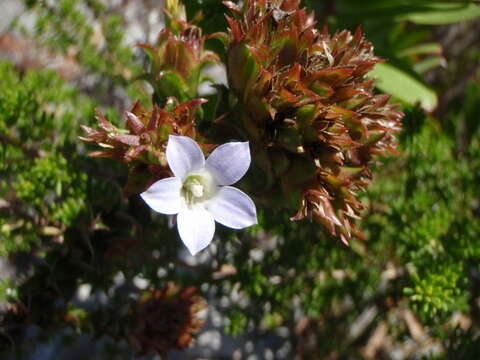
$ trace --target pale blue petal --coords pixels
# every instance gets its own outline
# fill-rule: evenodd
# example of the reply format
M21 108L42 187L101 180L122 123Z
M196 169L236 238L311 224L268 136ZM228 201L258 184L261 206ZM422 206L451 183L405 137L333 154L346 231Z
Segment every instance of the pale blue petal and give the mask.
M205 159L203 153L195 141L188 137L170 135L169 138L166 151L166 155L169 166L175 176L184 179L190 172L202 169L205 165Z
M144 192L140 194L144 201L154 210L160 213L170 215L178 213L180 211L182 203L181 195L180 190L181 192L182 183L180 179L176 177L170 177L157 181Z
M257 224L256 208L254 203L248 195L233 187L227 186L223 186L219 190L215 197L209 201L206 207L212 214L215 220L216 221L228 227L235 229L240 229Z
M178 232L183 242L191 254L194 255L208 246L212 241L215 230L215 225L213 216L202 207L189 208L184 206L179 213L177 217Z
M211 153L206 162L206 167L213 176L219 185L230 185L235 183L243 177L247 171L250 165L251 159L249 147L249 142L229 142L218 147Z

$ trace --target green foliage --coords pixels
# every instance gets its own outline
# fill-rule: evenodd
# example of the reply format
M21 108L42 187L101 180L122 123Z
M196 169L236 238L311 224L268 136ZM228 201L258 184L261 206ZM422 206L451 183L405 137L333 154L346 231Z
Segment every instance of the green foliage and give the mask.
M411 133L410 137L405 139L400 162L391 163L399 180L394 188L389 178L380 178L370 192L371 202L388 203L389 207L382 220L380 212L376 212L372 218L375 224L386 225L369 235L383 241L394 238L397 255L405 265L410 277L404 292L413 303L415 308L427 319L433 320L438 315L444 316L453 311L462 311L466 309L468 288L466 264L478 261L478 252L474 251L480 246L477 234L480 228L475 213L476 202L475 198L480 189L476 177L480 169L478 157L456 157L452 139L440 132L431 119L426 119L419 129L408 128L407 116L405 134ZM471 150L478 151L476 143ZM367 219L367 224L372 220Z
M6 203L0 217L1 229L0 254L5 255L12 251L29 250L33 244L39 244L41 236L59 236L69 226L73 225L76 218L85 207L86 176L72 164L72 156L66 157L61 153L72 153L78 150L76 138L80 122L93 117L94 111L93 101L79 95L78 90L65 85L57 75L50 71L28 72L22 75L18 74L10 63L0 62L0 73L3 80L0 86L0 124L2 144L0 148L0 171L2 179L0 186L0 196Z
M460 278L464 272L463 266L456 264L444 264L418 274L411 269L412 274L411 279L415 287L413 288L408 287L404 288L404 292L413 304L413 308L425 316L432 318L437 315L445 316L453 311L462 311L467 310L466 295L461 289L465 284L464 278Z
M57 156L35 159L31 167L23 172L19 172L15 181L12 185L12 189L16 192L17 199L22 202L28 205L43 217L51 219L54 222L60 222L67 227L73 225L75 219L85 206L85 195L86 175L77 173L72 165L67 163L66 159L57 155Z
M11 281L7 280L3 280L1 281L0 282L0 301L4 302L7 301L13 301L17 299L18 295L18 293Z
M369 74L372 78L376 78L378 80L376 85L380 90L393 95L399 99L409 104L413 104L420 103L422 107L428 110L433 110L436 106L438 101L436 93L417 80L401 70L388 64L383 63L376 65L375 69Z
M227 314L228 318L228 322L225 326L225 331L229 334L233 336L239 335L245 331L248 324L248 320L244 313L239 309L231 309Z
M391 94L410 105L414 105L419 102L425 110L430 111L436 107L438 101L436 92L425 83L425 79L419 76L430 70L445 67L446 61L439 43L431 41L435 28L424 26L415 27L415 31L408 31L412 24L427 25L435 25L452 24L474 20L480 16L480 7L470 1L392 0L381 1L377 0L363 1L361 7L355 0L344 0L319 2L306 0L306 3L317 11L332 30L348 28L352 29L360 24L367 35L368 39L375 44L376 54L387 60L388 64L378 64L372 75L379 79L379 89Z
M123 18L118 14L111 14L105 1L95 0L83 2L76 0L61 0L52 5L46 1L25 1L31 12L36 16L35 27L32 35L50 48L72 57L77 61L84 71L91 75L94 82L91 86L95 88L96 96L105 98L115 89L124 91L130 96L146 101L148 98L140 84L131 80L140 74L141 68L135 61L133 49L124 43ZM21 28L24 33L29 34L28 30Z
M34 155L34 149L39 145L43 151L52 151L57 148L72 145L81 119L91 119L94 114L94 108L93 103L85 98L78 96L78 90L71 87L67 87L57 75L50 71L36 72L28 72L23 75L19 75L10 63L0 62L0 72L2 79L0 90L0 132L5 138L3 143L10 143L10 147L3 147L3 151L15 151L14 148L20 148L28 155ZM21 166L21 164L12 164L3 161L0 166L7 168Z

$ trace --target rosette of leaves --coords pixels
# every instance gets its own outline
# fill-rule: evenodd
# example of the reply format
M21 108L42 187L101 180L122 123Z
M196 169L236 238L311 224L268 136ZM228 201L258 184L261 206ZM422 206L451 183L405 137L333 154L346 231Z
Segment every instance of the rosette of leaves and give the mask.
M132 324L128 339L138 355L144 355L155 352L161 356L165 356L172 350L183 350L191 344L194 336L204 326L204 321L199 317L198 313L207 308L205 301L196 292L196 287L180 287L172 283L168 283L163 290L152 289L146 290L139 300L136 308L132 315Z
M166 17L166 27L159 34L155 44L142 43L138 45L145 51L151 63L149 72L144 74L142 78L148 81L154 89L154 101L162 105L168 97L173 96L182 101L186 101L198 97L198 88L201 83L211 79L201 71L208 65L218 62L219 58L216 54L205 49L205 41L207 37L202 35L202 29L191 22L186 22L186 14L184 6L177 1L168 1L164 10Z
M395 110L395 105L388 104L390 96L374 93L374 80L365 77L375 64L383 60L373 55L373 46L365 40L360 29L353 34L345 30L331 35L325 30L316 30L314 15L299 7L299 0L270 1L266 0L247 0L240 6L228 1L224 3L234 15L227 17L229 32L227 44L227 73L230 87L236 95L237 102L230 116L223 116L216 125L232 129L252 143L255 169L265 181L261 190L256 182L257 198L267 204L285 207L296 214L291 220L310 218L322 224L333 235L337 236L345 243L353 236L362 236L353 221L364 207L357 199L357 192L367 186L375 156L395 152L396 143L393 134L399 130L402 113ZM283 192L283 198L277 195Z
M97 112L98 129L82 126L86 136L79 138L84 142L98 145L103 149L91 152L89 156L110 158L128 164L129 168L127 184L124 189L125 196L142 192L150 185L162 178L172 176L167 163L165 153L166 145L169 134L187 136L196 139L195 120L195 113L206 100L202 99L197 99L179 104L175 98L169 98L163 109L155 105L151 111L142 107L139 102L134 103L130 111L125 111L125 128L118 128L106 119L101 111Z

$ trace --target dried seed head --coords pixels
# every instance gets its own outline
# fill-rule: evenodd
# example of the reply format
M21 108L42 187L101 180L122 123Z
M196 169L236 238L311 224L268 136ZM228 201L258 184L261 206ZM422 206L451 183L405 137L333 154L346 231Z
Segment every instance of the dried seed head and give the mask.
M193 337L204 326L204 321L198 317L198 313L206 308L206 304L202 298L197 295L195 287L180 287L169 282L163 290L149 289L142 295L132 316L132 323L131 330L128 336L130 342L138 355L144 355L154 352L163 357L172 350L181 350L189 346L193 341Z

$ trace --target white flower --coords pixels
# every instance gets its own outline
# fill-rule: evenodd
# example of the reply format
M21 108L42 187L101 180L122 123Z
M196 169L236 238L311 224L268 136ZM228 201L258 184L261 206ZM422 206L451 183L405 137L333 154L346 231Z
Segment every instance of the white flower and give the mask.
M145 202L154 210L160 213L171 215L177 214L177 226L180 237L192 255L194 255L209 245L212 240L215 229L215 221L234 229L241 229L257 223L256 210L255 205L248 195L237 189L230 186L242 178L249 168L251 159L248 142L230 142L217 147L206 160L201 150L195 141L188 137L170 135L167 146L166 153L167 160L171 170L175 176L157 181L141 195Z

